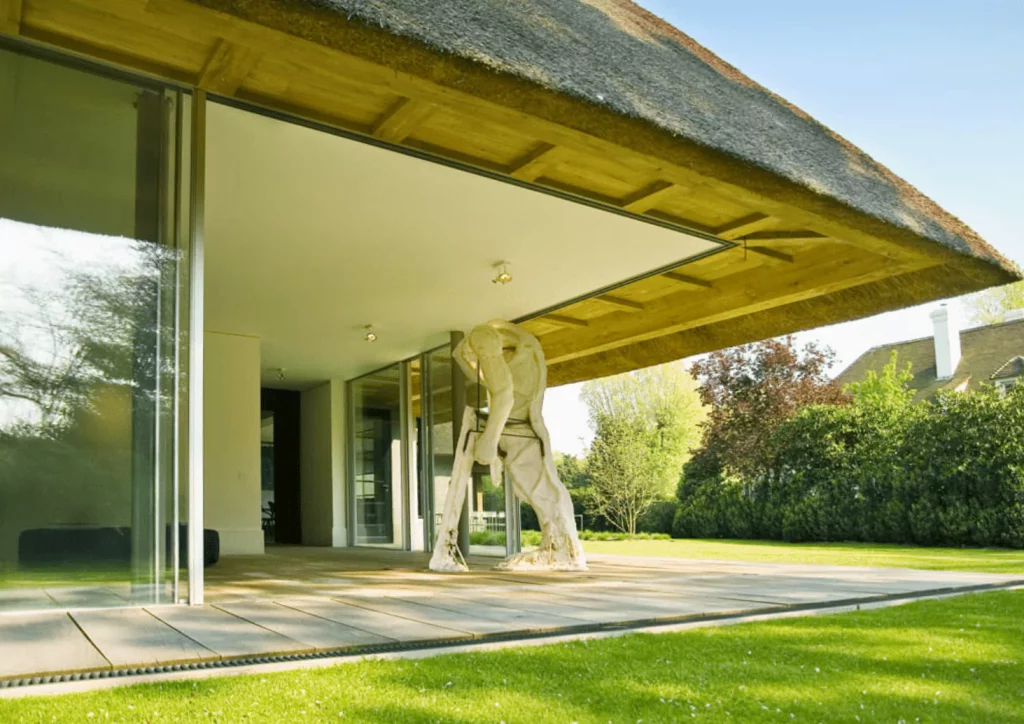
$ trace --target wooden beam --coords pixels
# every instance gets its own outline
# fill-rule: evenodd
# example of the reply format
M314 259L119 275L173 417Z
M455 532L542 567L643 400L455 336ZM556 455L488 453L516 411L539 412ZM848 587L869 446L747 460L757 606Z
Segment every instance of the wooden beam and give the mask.
M547 314L540 318L545 321L564 327L571 328L584 328L589 327L589 321L558 314Z
M401 143L430 115L434 108L432 104L423 102L409 98L401 98L375 122L372 131L372 135L377 138L392 143Z
M789 264L794 263L794 256L769 247L757 245L747 245L745 250L763 256L772 261Z
M768 242L775 241L780 242L803 241L825 241L830 240L830 237L808 230L800 230L796 231L769 231L757 232L743 236L743 240L747 242L760 241Z
M644 213L656 206L662 200L676 191L678 185L665 181L656 181L637 192L627 197L621 201L621 206L624 210L635 213Z
M699 289L713 289L714 285L712 282L687 275L682 274L675 272L666 272L661 275L662 277L689 287Z
M249 48L235 44L223 38L218 38L197 77L195 85L210 92L230 96L235 94L259 62L261 54Z
M567 155L568 151L565 147L546 143L542 143L531 152L511 165L506 171L507 175L522 181L532 182L541 177L547 172L562 163Z
M969 286L969 280L948 267L941 265L907 273L751 314L598 353L548 367L548 388L556 386L620 373L754 341L798 332L807 328L807 319L814 319L820 325L832 324L853 318L910 306L943 294L959 294L958 290Z
M715 229L714 233L721 238L728 240L736 240L746 235L763 229L776 221L774 218L760 213L755 213L735 220Z
M642 312L646 308L644 304L613 295L609 294L603 294L592 298L595 300L624 311L631 312Z
M0 0L0 33L6 33L12 35L16 35L20 34L23 11L23 0Z
M749 314L859 285L934 264L931 260L911 262L894 270L891 264L882 264L876 255L859 255L853 258L837 256L835 249L824 247L801 255L801 264L780 268L762 266L731 276L719 283L717 294L700 296L700 303L693 303L698 292L679 292L649 302L645 314L613 317L598 321L585 330L563 330L546 336L544 346L549 365Z

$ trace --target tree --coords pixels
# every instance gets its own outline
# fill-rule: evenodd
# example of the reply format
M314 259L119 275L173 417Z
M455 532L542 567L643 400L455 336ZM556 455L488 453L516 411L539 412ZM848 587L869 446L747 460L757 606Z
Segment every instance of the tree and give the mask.
M585 383L581 396L588 409L595 436L585 468L591 485L590 499L594 512L606 517L613 526L630 534L635 534L638 520L655 501L671 495L681 469L699 438L699 426L706 415L695 382L679 362Z
M556 453L555 458L556 468L559 479L570 491L577 489L588 487L590 483L586 470L585 464L585 460L571 454Z
M898 353L895 349L891 354L889 361L881 371L869 370L862 381L850 383L844 391L850 395L854 403L859 406L895 412L900 412L913 402L914 392L908 386L913 377L909 361L901 370L898 365Z
M698 474L716 476L726 468L751 481L763 474L770 463L770 439L779 425L794 416L801 408L814 404L842 404L848 400L838 383L830 379L827 373L834 363L835 353L812 342L798 350L792 337L763 341L716 352L691 366L691 374L700 381L699 392L704 403L711 408L703 429L702 444L691 465Z
M1024 308L1024 281L989 289L972 296L968 301L969 316L972 321L978 324L992 324L1004 321L1006 314L1011 310Z

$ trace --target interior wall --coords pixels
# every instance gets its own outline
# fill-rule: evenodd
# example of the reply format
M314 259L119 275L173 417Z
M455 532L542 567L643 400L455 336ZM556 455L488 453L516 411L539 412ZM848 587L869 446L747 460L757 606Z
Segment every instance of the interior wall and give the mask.
M204 367L204 489L205 527L218 530L222 555L243 554L262 554L264 550L262 526L260 477L260 339L253 337L207 331L205 335Z
M332 450L332 488L333 492L332 507L333 514L332 529L332 546L337 547L348 546L348 526L349 496L347 450L347 419L346 383L341 380L332 380L331 384Z

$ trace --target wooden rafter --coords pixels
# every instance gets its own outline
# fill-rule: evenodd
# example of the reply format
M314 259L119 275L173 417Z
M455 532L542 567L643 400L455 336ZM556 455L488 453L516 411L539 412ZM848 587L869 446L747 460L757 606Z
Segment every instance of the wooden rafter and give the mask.
M377 138L392 143L400 143L415 131L416 127L426 120L433 110L434 105L410 98L401 98L375 122L372 131L372 135Z
M909 262L896 270L879 265L876 255L862 255L855 258L837 258L834 249L823 248L801 256L802 264L778 268L761 266L729 277L718 285L718 294L703 296L699 304L681 303L677 293L649 302L645 314L620 318L608 317L607 321L584 330L563 330L545 338L545 352L550 365L689 329L723 321L885 278L891 275L933 265L930 261Z
M713 289L714 285L712 282L692 276L681 274L677 272L666 272L661 275L662 277L688 287L698 289Z
M0 0L0 32L15 35L20 34L23 9L23 0Z
M760 255L773 262L789 264L795 263L793 255L766 246L756 245L747 245L746 248L749 252Z
M755 213L735 220L715 229L713 234L727 240L735 240L745 236L751 233L759 231L770 225L776 221L773 217L760 213Z
M567 154L567 148L546 143L542 143L531 152L511 165L506 171L508 175L519 180L531 182L541 177L547 172L563 162Z
M616 308L623 311L632 312L640 312L644 311L645 307L644 303L634 301L610 294L603 294L592 298L597 301Z
M567 328L585 328L589 327L589 321L559 314L546 314L540 319Z
M208 91L224 95L234 95L259 62L261 54L247 47L235 44L223 38L218 38L195 82L197 86Z
M644 213L655 207L659 202L677 190L677 185L667 181L656 181L622 200L621 205L624 210L636 213Z
M743 240L747 242L789 242L812 241L828 241L829 237L813 231L803 230L796 231L769 231L757 232L743 236Z

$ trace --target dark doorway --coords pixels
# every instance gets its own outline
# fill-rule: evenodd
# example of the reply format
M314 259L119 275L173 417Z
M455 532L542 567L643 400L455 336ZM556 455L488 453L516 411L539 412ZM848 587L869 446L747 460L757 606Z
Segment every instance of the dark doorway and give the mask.
M295 391L262 388L261 393L261 466L264 534L266 543L301 544L300 483L300 393Z

